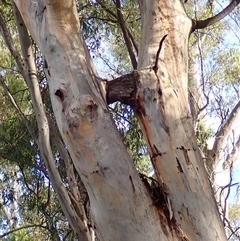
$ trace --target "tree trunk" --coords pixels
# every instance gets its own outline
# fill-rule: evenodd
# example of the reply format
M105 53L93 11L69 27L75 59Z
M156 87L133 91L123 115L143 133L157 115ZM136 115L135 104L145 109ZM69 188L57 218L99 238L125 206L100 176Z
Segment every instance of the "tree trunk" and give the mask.
M159 240L226 240L225 234L203 164L195 140L191 117L189 113L187 83L188 58L187 51L188 39L191 29L191 21L187 17L180 1L152 1L144 0L140 1L140 6L142 18L142 38L138 60L139 78L136 82L136 95L132 104L134 110L140 121L147 143L158 181L157 187L158 195L155 195L155 203L152 199L153 193L148 191L141 180L111 119L106 102L104 88L98 81L81 35L75 1L71 0L50 0L46 1L14 0L18 7L28 28L41 50L45 60L45 71L48 79L52 104L59 129L77 170L87 190L90 199L92 222L100 240L114 240L118 241L127 240L144 240L148 241Z
M187 17L181 1L142 1L142 9L141 7L143 29L138 68L142 72L138 91L138 103L136 106L135 111L142 125L158 180L166 191L170 200L174 218L187 237L193 240L226 240L222 224L220 220L217 207L214 198L195 138L188 102L188 56L187 52L188 44L188 38L191 31L192 24L191 20ZM161 45L159 42L167 33L167 36ZM159 50L161 48L158 60L156 60L156 54Z

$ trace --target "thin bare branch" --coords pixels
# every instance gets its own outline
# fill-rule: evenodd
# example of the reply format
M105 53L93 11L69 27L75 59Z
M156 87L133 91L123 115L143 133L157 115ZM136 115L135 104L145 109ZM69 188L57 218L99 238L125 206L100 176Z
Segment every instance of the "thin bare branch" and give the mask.
M31 167L35 168L44 174L47 179L48 177L47 171L43 168L34 164L31 162L20 162L20 160L18 159L14 159L16 158L11 157L8 155L1 153L0 152L0 157L9 161L14 162L18 164L25 164Z
M8 87L5 83L2 75L0 73L0 83L3 88L5 91L10 101L17 112L18 115L22 121L25 125L28 130L29 133L34 140L35 141L37 140L37 136L35 132L32 128L32 127L28 121L25 116L16 102Z
M231 237L234 236L239 239L240 237L240 235L236 232L238 232L239 229L240 231L240 227L235 228L235 231L234 229L231 225L231 223L226 217L224 221L226 223L227 223L228 226L227 227L231 232L232 233L228 236L227 240L230 240Z
M205 109L207 107L209 103L209 94L208 96L205 92L205 83L204 72L203 61L202 50L200 41L204 41L205 37L201 38L203 39L199 38L197 40L197 44L200 57L201 74L202 82L202 92L206 100L206 104L202 107L199 109L199 113Z
M0 238L3 238L15 232L19 231L23 229L34 228L38 227L40 228L47 229L48 231L47 227L46 227L41 224L31 224L33 225L28 225L14 229L11 230L1 235L0 234Z
M212 25L218 22L228 15L240 2L240 0L232 0L230 4L224 9L221 12L214 16L206 19L204 20L198 20L200 21L193 20L193 25L192 32L196 30L197 29L202 29Z
M229 176L230 180L228 185L227 186L227 193L224 200L223 213L223 219L225 219L227 212L227 201L229 197L231 189L231 187L233 179L232 174L233 176L232 172L233 168L233 163L231 163L230 167ZM221 197L225 196L223 195L222 194L222 190L220 196Z
M133 36L128 28L127 27L127 31L129 36L131 40L135 50L137 54L137 56L139 51L138 46Z
M234 236L237 238L240 238L240 234L239 236L237 233L240 229L240 227L238 227L234 230L228 226L228 227L232 233L231 233L227 239L228 240L230 240L231 237Z
M232 150L230 154L227 155L226 160L223 165L224 165L224 168L226 168L232 165L233 162L233 165L235 161L238 157L238 155L240 148L240 135Z

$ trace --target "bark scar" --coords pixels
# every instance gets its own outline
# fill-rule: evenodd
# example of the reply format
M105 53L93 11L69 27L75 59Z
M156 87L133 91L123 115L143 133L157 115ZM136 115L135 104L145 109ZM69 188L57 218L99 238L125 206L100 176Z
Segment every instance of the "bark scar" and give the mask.
M190 149L187 149L183 146L179 147L177 147L177 149L182 150L184 155L185 160L187 165L190 165L191 163L188 155L188 151L190 151Z
M178 158L176 156L176 160L178 165L177 167L179 171L183 173L184 172L180 162Z
M62 90L58 89L57 91L56 89L55 95L59 97L62 103L64 100L64 94Z
M152 152L153 150L153 157L152 155L151 159L158 157L156 156L162 156L162 155L167 153L165 152L161 153L158 149L154 143L153 147Z
M133 181L131 175L129 175L129 177L132 187L134 193L135 191L135 187L133 183Z
M163 43L165 39L167 36L167 34L163 36L159 44L159 48L158 48L156 56L155 63L153 67L154 72L157 73L158 69L158 63L160 52L162 48Z

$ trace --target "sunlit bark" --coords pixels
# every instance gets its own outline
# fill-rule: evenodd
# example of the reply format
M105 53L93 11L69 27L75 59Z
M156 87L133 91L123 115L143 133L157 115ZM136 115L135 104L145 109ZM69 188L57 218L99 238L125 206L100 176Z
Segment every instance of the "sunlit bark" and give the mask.
M156 225L159 221L158 213L132 162L111 119L101 87L97 81L82 39L74 1L46 1L46 5L41 1L37 4L31 1L15 1L29 29L39 46L45 59L47 76L49 81L50 93L53 107L57 122L63 138L68 148L75 165L89 194L93 226L101 240L153 240L157 239L168 240L160 225ZM138 225L135 224L138 219Z
M226 240L225 235L205 169L195 140L193 126L188 104L188 56L187 51L188 43L188 39L192 26L192 22L186 15L183 7L180 1L143 1L144 10L142 10L143 34L142 42L140 50L140 57L138 69L143 71L139 92L139 103L136 107L136 113L142 125L152 158L153 165L155 166L156 174L159 182L167 192L167 196L170 200L173 216L177 223L181 228L186 236L192 240ZM150 68L154 65L159 42L164 35L168 34L160 51L157 72ZM146 26L154 26L151 28Z

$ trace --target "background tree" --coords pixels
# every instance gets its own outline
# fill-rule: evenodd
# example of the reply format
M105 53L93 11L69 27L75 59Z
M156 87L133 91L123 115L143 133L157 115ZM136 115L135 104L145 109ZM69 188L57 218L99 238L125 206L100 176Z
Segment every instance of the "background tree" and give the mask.
M228 240L239 240L240 236L239 234L240 226L240 213L239 204L231 204L229 210L229 216L231 224L227 226L229 227L228 234L229 232Z

